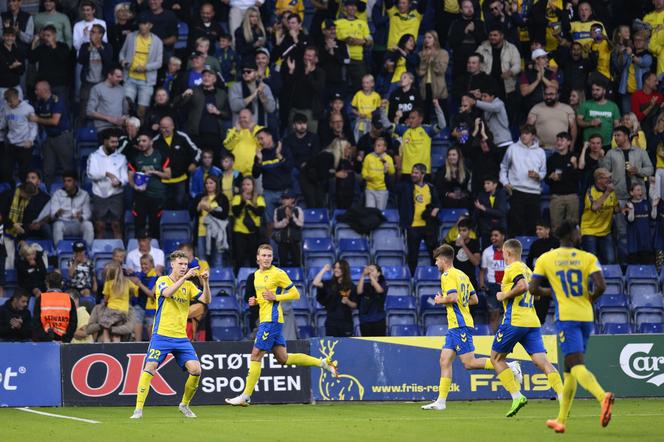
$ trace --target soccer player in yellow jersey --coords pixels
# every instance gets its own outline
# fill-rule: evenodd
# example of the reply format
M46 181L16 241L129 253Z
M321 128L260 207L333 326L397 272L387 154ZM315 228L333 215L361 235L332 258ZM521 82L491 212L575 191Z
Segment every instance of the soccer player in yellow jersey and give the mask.
M580 243L581 236L577 226L573 222L565 221L558 229L556 234L560 240L561 246L538 257L529 287L530 293L536 296L553 296L556 307L556 322L559 334L560 347L564 355L565 370L564 375L563 395L557 419L548 420L545 425L559 433L565 432L566 424L578 383L595 397L601 405L600 420L601 426L607 426L611 418L614 393L605 392L591 372L584 366L584 354L588 339L593 329L593 302L602 295L606 287L600 264L595 256L575 247ZM541 283L547 279L551 288L542 288ZM588 282L591 277L593 284L593 292L589 291Z
M520 343L530 356L534 364L547 375L551 387L557 394L559 401L562 396L562 381L559 374L547 358L540 327L540 323L534 308L534 298L528 290L528 283L531 279L532 271L521 261L522 245L517 239L512 239L505 241L502 247L505 268L501 286L501 291L497 293L497 300L503 302L504 312L503 320L496 333L493 344L490 358L499 379L504 387L510 394L513 400L512 405L506 416L512 418L527 402L526 397L521 394L519 385L521 381L520 376L516 377L508 367L506 360L508 354L512 352L516 344Z
M209 303L211 295L207 271L199 274L198 267L190 267L190 262L185 253L181 251L176 251L170 254L171 273L166 276L159 277L155 284L155 297L157 304L152 334L148 349L142 374L139 380L136 403L136 407L131 419L138 419L142 418L143 407L150 388L150 383L160 363L171 353L180 367L187 370L189 374L179 409L187 418L196 418L195 414L190 410L189 405L199 385L201 370L200 363L193 347L186 334L186 327L190 301L195 299L205 304ZM200 290L188 279L196 275L204 290Z
M441 280L441 292L437 294L434 300L436 304L444 304L447 312L448 330L440 358L441 375L439 386L439 395L436 401L421 407L425 410L444 410L446 406L446 401L452 382L452 365L457 355L467 370L479 369L490 370L494 368L489 358L475 358L472 332L474 325L473 319L470 313L469 306L478 304L478 299L475 290L467 275L461 271L453 267L454 255L454 248L446 244L435 249L433 254L437 268L442 273Z
M266 353L270 351L274 354L278 362L283 365L293 365L319 367L330 372L334 377L338 376L336 364L329 359L320 359L301 353L288 354L286 348L286 341L282 332L284 320L281 305L282 301L293 301L299 299L300 295L297 289L284 271L272 265L273 255L272 247L267 244L263 244L258 247L257 254L257 261L259 268L254 275L254 283L256 296L249 298L249 306L259 305L259 323L253 348L250 359L250 365L243 393L231 399L225 399L226 403L236 406L249 406L251 395L260 376L262 360Z

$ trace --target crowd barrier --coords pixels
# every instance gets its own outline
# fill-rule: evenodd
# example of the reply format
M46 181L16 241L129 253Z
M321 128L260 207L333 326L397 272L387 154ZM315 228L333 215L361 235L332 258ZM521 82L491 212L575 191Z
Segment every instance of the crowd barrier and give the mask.
M272 355L264 358L262 374L252 399L253 403L308 403L314 401L383 401L430 400L437 397L439 374L438 360L444 337L385 337L381 338L316 338L288 343L288 351L308 353L316 357L329 357L339 361L341 376L334 378L319 368L280 366ZM62 345L50 343L0 343L0 406L26 406L97 405L132 406L148 343ZM586 362L601 384L621 397L664 396L664 335L591 336ZM236 396L243 390L252 342L205 342L193 344L203 367L200 387L192 404L224 404L224 398ZM452 383L449 400L505 399L509 397L491 370L466 371L457 359ZM153 379L148 405L176 405L180 400L186 375L169 355ZM521 347L517 346L512 358L521 361L524 376L523 391L530 398L552 398L554 393L548 388L546 376L538 371ZM493 336L476 336L474 340L477 357L489 356ZM544 341L549 356L557 369L561 361L555 336L545 336Z

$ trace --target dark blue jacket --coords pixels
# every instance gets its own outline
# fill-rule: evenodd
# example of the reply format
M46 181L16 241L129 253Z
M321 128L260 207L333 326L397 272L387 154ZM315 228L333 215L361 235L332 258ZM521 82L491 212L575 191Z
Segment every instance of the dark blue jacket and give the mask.
M497 227L506 228L506 218L508 211L508 207L507 198L504 189L498 188L495 193L495 198L493 207L491 206L488 193L484 191L480 192L477 198L480 204L484 205L488 209L484 212L476 209L477 224L480 232L489 232L492 228Z
M80 77L82 81L85 81L90 68L90 48L91 44L89 42L83 44L80 48L77 61L82 65L81 75ZM103 82L106 78L106 74L113 64L113 49L111 45L107 43L103 43L100 52L102 64L102 71L101 78Z
M256 157L252 172L253 177L257 178L262 175L262 182L264 189L272 191L283 191L292 188L291 171L293 167L292 155L288 149L282 149L282 160L277 160L276 145L273 149L262 149L262 162L258 163L258 157Z
M400 183L397 188L398 196L398 205L400 220L400 226L404 229L409 228L413 222L414 208L414 200L413 196L414 190L414 185L411 181L403 183ZM431 208L440 208L440 201L435 188L432 184L425 182L424 185L428 186L431 196ZM435 217L434 217L427 221L427 227L428 227L437 222Z

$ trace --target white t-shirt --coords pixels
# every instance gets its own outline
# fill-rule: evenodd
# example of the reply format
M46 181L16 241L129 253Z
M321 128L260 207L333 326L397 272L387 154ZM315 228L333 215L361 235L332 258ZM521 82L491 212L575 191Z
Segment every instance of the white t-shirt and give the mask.
M140 272L140 259L143 254L137 247L136 249L129 251L126 258L126 264L128 269L135 272ZM165 257L164 252L160 249L151 246L149 253L153 258L155 267L165 267Z
M501 283L504 273L505 265L501 248L496 248L492 245L485 249L482 254L481 263L481 268L486 270L486 283Z

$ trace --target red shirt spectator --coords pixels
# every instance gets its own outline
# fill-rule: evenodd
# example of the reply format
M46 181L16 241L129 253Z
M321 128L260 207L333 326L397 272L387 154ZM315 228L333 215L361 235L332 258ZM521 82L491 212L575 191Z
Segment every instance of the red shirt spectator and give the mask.
M639 122L643 121L654 108L656 106L664 103L664 96L657 89L658 80L656 74L651 72L647 76L643 83L643 88L633 93L631 97L631 108L637 117Z

